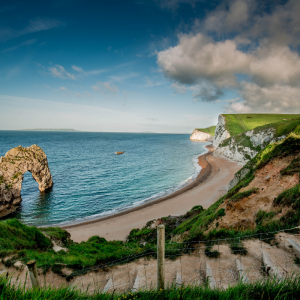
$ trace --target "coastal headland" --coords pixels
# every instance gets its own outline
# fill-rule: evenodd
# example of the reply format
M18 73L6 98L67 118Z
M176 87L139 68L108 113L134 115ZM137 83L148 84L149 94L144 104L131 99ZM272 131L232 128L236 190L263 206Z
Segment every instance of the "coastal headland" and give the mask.
M226 187L233 178L234 175L242 166L236 163L220 157L214 157L212 154L214 150L213 145L207 145L208 152L198 157L198 164L202 167L201 171L197 177L192 183L168 196L146 203L135 208L131 209L109 216L98 219L85 222L78 224L64 226L60 226L71 234L71 238L76 242L86 241L90 237L96 235L103 237L108 240L124 240L133 228L142 228L148 221L164 217L170 215L175 216L183 214L194 206L201 205L206 209L227 192Z

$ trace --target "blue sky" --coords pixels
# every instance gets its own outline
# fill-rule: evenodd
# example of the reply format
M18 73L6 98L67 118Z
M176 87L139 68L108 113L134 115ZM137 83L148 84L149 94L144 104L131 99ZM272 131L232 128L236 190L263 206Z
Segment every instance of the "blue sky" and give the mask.
M0 10L0 129L51 128L71 128L90 131L150 132L190 133L196 127L205 127L216 124L218 114L226 112L275 112L300 113L299 97L300 61L299 55L300 5L295 1L256 1L241 0L219 1L176 0L130 1L62 1L1 1Z

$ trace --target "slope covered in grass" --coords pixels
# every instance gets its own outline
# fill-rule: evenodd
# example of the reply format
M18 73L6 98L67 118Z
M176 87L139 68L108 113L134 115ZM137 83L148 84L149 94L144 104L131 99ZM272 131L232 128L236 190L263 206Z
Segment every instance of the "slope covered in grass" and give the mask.
M281 122L287 122L292 119L296 119L300 118L300 114L222 114L225 118L226 125L225 123L226 131L227 129L232 137L243 132L251 130L259 126L268 125L266 124Z
M209 126L211 127L203 128L196 128L196 129L205 133L207 133L211 135L213 138L215 134L215 132L216 126Z

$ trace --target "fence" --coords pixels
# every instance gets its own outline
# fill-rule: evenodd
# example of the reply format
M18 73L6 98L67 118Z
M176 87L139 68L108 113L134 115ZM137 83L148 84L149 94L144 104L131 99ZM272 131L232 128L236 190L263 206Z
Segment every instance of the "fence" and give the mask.
M68 269L65 265L61 265L64 278L50 271L45 274L37 270L35 261L27 262L27 268L13 274L12 278L13 284L24 284L25 288L49 286L57 287L68 285L91 293L100 291L105 292L118 291L122 292L152 289L156 288L161 289L172 285L176 287L192 285L208 285L212 288L224 288L239 282L251 282L259 280L267 280L275 277L279 279L299 275L300 270L298 265L300 261L300 234L290 234L288 230L294 230L298 228L230 239L222 239L210 241L198 241L169 243L165 244L165 229L163 225L158 225L157 247L150 248L140 253L103 265L81 270L75 273Z

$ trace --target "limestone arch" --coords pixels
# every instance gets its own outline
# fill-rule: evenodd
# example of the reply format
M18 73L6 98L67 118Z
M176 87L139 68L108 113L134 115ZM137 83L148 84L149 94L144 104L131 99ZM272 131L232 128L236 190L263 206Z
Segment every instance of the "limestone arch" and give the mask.
M24 174L29 171L39 186L39 190L43 192L52 187L53 183L51 174L45 152L38 145L33 145L26 148L19 146L8 151L5 156L0 158L0 218L9 214L17 210L22 200L21 195L22 183Z

